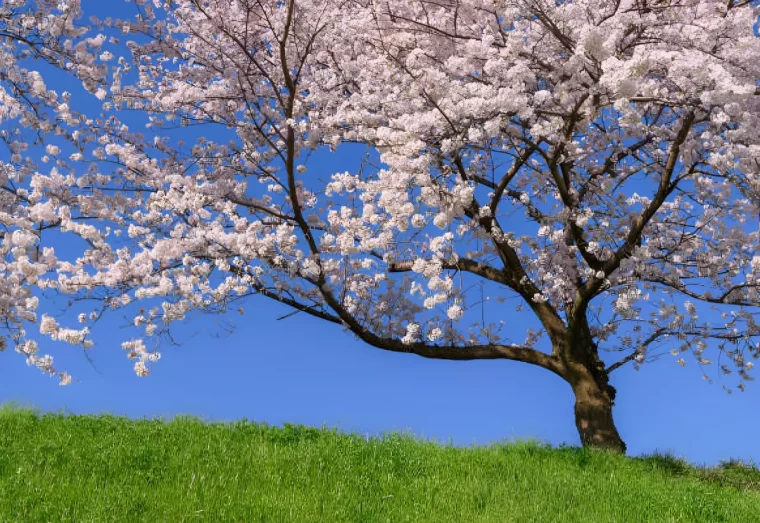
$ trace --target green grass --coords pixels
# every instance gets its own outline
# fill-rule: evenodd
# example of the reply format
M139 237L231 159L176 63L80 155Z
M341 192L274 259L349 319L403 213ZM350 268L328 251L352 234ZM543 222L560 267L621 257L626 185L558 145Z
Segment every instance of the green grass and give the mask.
M397 435L374 439L297 426L278 428L244 422L231 424L205 423L193 418L136 421L107 415L93 416L39 415L29 410L0 407L0 521L106 521L383 522L545 522L726 521L747 522L760 521L760 470L737 462L702 470L670 457L631 458L568 447L553 449L532 442L472 448L455 448Z

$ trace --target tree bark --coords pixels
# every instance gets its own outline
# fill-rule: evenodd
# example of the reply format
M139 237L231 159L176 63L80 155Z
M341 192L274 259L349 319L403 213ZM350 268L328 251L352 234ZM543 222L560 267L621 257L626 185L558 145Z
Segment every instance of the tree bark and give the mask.
M577 376L571 382L575 397L575 412L576 426L583 446L589 448L599 448L621 453L626 453L626 446L615 426L612 413L614 394L614 389L606 384L600 384L589 372L584 372Z

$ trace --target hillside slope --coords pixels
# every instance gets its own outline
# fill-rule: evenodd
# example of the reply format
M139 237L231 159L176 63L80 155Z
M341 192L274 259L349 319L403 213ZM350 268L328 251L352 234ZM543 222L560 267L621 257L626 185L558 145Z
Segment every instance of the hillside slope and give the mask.
M377 439L294 426L276 428L252 423L208 424L186 417L167 422L100 416L38 415L30 411L7 409L0 411L0 521L188 521L463 522L537 522L732 521L741 522L760 521L760 470L736 465L713 469L696 469L675 459L659 456L637 459L569 448L554 449L525 443L473 448L454 448L395 435Z

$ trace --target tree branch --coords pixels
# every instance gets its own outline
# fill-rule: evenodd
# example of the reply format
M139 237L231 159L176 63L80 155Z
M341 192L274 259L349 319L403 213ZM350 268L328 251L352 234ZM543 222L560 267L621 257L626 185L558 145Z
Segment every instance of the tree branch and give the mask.
M343 323L338 317L317 309L317 308L300 303L295 300L279 295L260 286L253 285L252 287L261 295L289 306L301 312L304 312L312 316L337 324L342 325Z
M421 343L405 344L399 341L379 338L369 339L361 338L366 342L378 348L393 352L411 353L422 357L434 359L460 360L504 359L532 364L548 370L563 378L565 371L561 361L556 357L534 349L520 346L510 346L494 344L490 345L456 346L438 346Z
M608 367L605 371L608 374L617 369L623 366L629 362L635 359L640 352L638 349L621 360L615 363ZM640 347L646 347L655 341L660 337L667 332L666 330L661 328L662 329L658 329L653 333L642 343L641 343Z
M520 169L529 159L535 150L535 147L529 146L526 150L515 159L514 162L510 168L500 181L498 185L494 187L495 191L490 204L492 215L495 215L501 198L505 191L508 185L516 175Z
M623 259L628 258L633 252L633 248L639 241L644 229L657 212L675 187L671 182L672 176L678 161L681 147L686 139L695 119L695 114L692 110L685 116L684 121L671 147L660 181L656 194L644 211L634 221L624 243L615 253L612 258L605 262L602 270L607 277L618 268ZM583 300L588 300L602 285L604 278L590 278L579 291Z
M459 270L472 273L492 281L506 285L508 284L506 275L504 271L479 262L464 258L460 258L456 260L442 260L442 268L449 270ZM392 273L408 272L412 271L413 261L405 261L401 262L393 262L388 264L388 271Z

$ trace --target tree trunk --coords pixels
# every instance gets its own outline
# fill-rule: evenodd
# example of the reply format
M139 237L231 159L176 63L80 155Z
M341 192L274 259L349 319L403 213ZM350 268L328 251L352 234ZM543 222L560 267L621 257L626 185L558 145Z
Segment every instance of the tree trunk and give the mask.
M614 424L612 413L614 389L606 385L600 385L588 372L571 382L575 397L575 411L576 425L582 443L584 447L607 449L616 452L625 453L626 447Z

